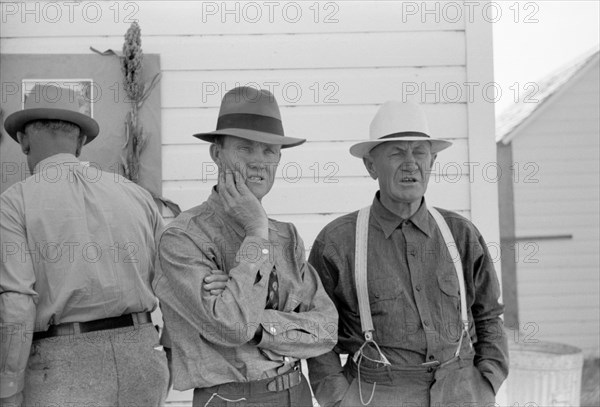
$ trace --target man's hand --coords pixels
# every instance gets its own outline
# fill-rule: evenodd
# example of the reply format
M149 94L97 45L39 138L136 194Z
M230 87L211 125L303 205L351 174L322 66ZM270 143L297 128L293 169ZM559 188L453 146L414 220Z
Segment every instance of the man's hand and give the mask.
M237 223L243 228L247 236L256 236L268 240L268 219L263 207L259 201L249 189L246 185L240 172L224 169L219 176L218 193L222 201L225 212Z
M228 275L224 271L218 270L211 270L211 274L204 278L203 290L209 291L211 295L220 295L224 290L229 279Z

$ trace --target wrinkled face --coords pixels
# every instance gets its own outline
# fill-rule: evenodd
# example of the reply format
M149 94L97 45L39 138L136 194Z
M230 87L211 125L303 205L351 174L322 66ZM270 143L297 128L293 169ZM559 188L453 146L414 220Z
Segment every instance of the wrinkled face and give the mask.
M228 169L240 172L247 186L259 201L269 192L273 185L278 165L281 155L280 150L282 146L260 143L232 136L221 136L220 142L211 145L211 156L221 171Z
M432 166L437 156L431 154L431 144L427 141L391 141L380 144L370 151L364 158L364 163L372 178L377 179L380 187L380 198L383 204L390 209L399 207L407 204L420 205L422 198L426 192Z

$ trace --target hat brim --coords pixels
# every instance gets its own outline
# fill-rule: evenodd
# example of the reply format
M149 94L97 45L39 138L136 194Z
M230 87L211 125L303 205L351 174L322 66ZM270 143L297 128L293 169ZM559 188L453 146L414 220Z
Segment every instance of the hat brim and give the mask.
M232 128L225 128L227 129L222 129L211 132L194 134L193 136L204 141L213 143L217 136L223 136L227 135L241 138L257 142L274 145L279 145L283 148L295 147L304 143L306 139L295 138L291 137L282 136L270 133L262 132L253 130Z
M388 142L397 141L429 141L431 144L431 153L434 154L439 152L451 146L452 142L445 140L429 138L430 137L414 136L409 136L407 137L395 137L383 139L366 141L355 144L350 147L350 153L357 158L362 158L377 145Z
M99 125L95 120L88 116L78 112L61 109L39 108L32 108L19 111L13 113L6 118L4 123L4 127L7 132L18 143L17 132L23 132L27 123L37 120L59 120L72 123L80 127L81 131L80 135L87 135L86 145L96 138L99 132Z

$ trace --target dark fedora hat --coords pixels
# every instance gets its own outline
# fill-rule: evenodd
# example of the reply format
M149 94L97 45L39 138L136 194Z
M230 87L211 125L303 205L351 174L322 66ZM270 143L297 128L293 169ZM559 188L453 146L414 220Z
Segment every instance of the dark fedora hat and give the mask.
M305 143L305 139L285 137L278 104L273 94L266 90L260 90L250 87L237 87L226 93L222 100L217 122L216 131L195 134L192 136L208 142L214 142L215 138L219 136L228 135L267 144L279 145L283 148L293 147Z
M6 118L4 125L5 130L18 143L17 132L23 132L26 125L30 122L38 120L59 120L72 123L78 126L81 130L80 134L87 136L86 144L92 141L99 134L99 127L97 122L89 116L79 111L79 101L75 92L71 89L49 84L36 84L32 90L26 97L24 105L24 109L13 113Z

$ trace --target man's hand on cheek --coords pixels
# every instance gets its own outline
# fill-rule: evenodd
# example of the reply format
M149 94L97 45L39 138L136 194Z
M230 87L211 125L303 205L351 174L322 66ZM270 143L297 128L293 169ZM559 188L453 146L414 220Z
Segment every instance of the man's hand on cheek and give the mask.
M225 169L219 173L219 181L218 192L225 211L231 218L243 228L247 236L256 236L268 240L268 221L266 213L260 202L248 188L240 172Z

